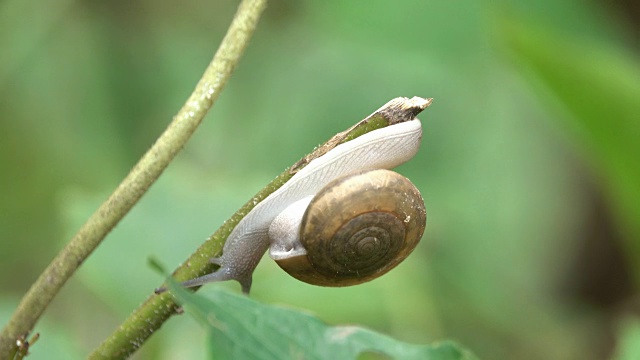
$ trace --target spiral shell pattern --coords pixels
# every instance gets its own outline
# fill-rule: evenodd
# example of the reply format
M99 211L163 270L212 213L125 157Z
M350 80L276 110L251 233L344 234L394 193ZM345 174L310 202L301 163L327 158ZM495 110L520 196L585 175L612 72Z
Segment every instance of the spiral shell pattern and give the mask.
M397 173L387 170L373 170L334 180L322 189L311 201L303 217L300 232L300 240L307 251L307 255L279 261L279 265L293 276L305 282L323 286L349 286L369 281L382 275L396 266L409 255L420 241L426 225L426 213L423 200L417 188L407 179Z

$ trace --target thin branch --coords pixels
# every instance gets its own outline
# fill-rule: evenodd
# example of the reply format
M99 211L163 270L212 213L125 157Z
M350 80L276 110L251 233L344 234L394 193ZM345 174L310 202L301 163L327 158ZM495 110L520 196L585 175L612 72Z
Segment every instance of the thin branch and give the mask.
M229 219L199 248L174 272L174 277L180 281L194 278L213 271L213 265L209 262L210 258L220 255L224 243L231 232L242 218L270 194L279 188L310 161L320 156L341 143L349 141L370 131L390 125L414 119L416 115L430 105L433 100L416 97L411 99L405 98L397 98L390 101L371 115L345 131L338 134L286 170L263 188L242 207ZM175 313L178 306L170 293L166 292L159 295L152 295L122 323L116 331L107 339L90 355L90 359L119 358L129 355L134 351L171 316Z
M65 283L119 221L123 218L155 181L189 139L217 98L232 73L243 53L255 29L258 20L266 4L266 0L243 0L227 33L213 59L190 97L174 118L170 125L111 195L85 223L66 246L53 260L27 292L9 321L0 334L0 358L7 356L16 346L16 341L22 336L31 331L46 308ZM129 354L133 349L126 349L120 354Z

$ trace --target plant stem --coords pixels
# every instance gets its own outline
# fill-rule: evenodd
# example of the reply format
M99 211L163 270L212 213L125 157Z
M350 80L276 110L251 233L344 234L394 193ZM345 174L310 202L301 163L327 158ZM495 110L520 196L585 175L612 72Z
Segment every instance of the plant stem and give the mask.
M174 272L174 277L179 281L197 277L213 271L213 265L209 262L210 258L220 255L224 243L231 232L243 217L247 214L259 203L289 180L294 174L315 158L321 156L335 146L353 139L363 134L379 128L414 119L416 115L431 104L431 99L424 99L416 97L411 99L403 98L393 99L371 115L345 131L337 134L310 154L306 156L279 175L255 195L228 220ZM178 306L170 293L165 292L159 295L153 294L120 325L118 329L97 348L88 358L94 359L111 358L119 358L129 355L134 351L172 315L176 312Z
M111 195L84 224L65 247L53 260L27 292L9 321L0 334L0 358L5 358L16 346L16 342L19 337L31 331L51 301L84 260L88 257L117 223L123 218L155 181L189 139L219 95L242 55L255 29L258 20L266 4L266 0L243 0L227 33L214 57L191 95L165 131ZM113 352L114 356L119 357L129 354L142 344L143 338L134 344L131 344L118 352Z

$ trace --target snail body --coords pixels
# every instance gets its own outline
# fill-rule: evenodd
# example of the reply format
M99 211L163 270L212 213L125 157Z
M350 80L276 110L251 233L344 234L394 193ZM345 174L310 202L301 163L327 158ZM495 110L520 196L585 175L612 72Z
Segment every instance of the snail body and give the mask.
M417 153L422 135L421 122L415 119L375 130L339 145L310 162L281 187L262 201L241 220L228 237L221 257L210 260L221 267L217 271L182 283L185 287L198 286L213 281L236 280L241 284L243 292L248 293L251 286L252 274L264 253L269 249L270 256L282 267L294 277L323 286L344 286L370 280L386 272L396 265L412 251L422 235L426 218L423 201L417 189L406 179L390 171L371 171L378 169L391 169L409 160ZM374 209L363 213L381 213L374 220L379 224L390 221L392 216L399 216L400 227L394 227L396 232L402 232L402 236L411 235L412 239L405 241L409 245L406 250L398 250L390 245L388 252L399 254L401 259L391 261L391 265L385 266L379 271L365 265L345 268L346 277L333 275L337 270L329 270L328 279L322 279L323 271L311 270L297 270L295 266L308 265L315 255L310 255L299 235L300 228L329 228L316 220L317 213L325 213L332 208L337 214L358 213L352 209L358 198L366 198L369 203L373 203ZM361 177L382 175L382 180L377 180L366 190L339 207L329 199L331 191L324 187L347 182L345 189L363 182ZM395 212L375 201L373 197L382 193L385 186L392 189L391 193L411 196L413 200L404 199L396 201L416 210L410 213L404 210ZM381 242L361 232L360 236L372 241L356 249L365 254ZM325 210L311 212L306 210L309 205L323 204ZM355 278L358 272L367 273L362 281ZM302 227L303 219L315 224ZM342 226L331 227L340 232Z

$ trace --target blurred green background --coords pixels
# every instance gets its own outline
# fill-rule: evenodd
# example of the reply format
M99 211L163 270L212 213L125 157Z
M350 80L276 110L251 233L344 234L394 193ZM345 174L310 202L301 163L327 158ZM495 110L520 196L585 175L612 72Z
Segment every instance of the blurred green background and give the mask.
M333 2L288 0L270 2L247 52L219 100L189 144L131 213L123 220L60 293L37 326L42 337L32 350L32 359L80 358L98 345L163 279L146 264L150 255L173 267L180 263L228 217L266 183L325 139L358 121L395 96L434 97L434 104L422 114L424 141L417 158L398 169L423 191L429 219L423 242L407 261L383 278L354 288L326 289L299 283L265 258L254 275L253 299L308 310L331 324L359 324L417 344L453 338L484 359L561 359L640 358L639 285L640 275L640 12L633 0L615 2L578 0ZM5 0L0 5L0 323L4 325L32 281L162 132L195 85L212 56L236 10L237 1L195 1L173 4L152 1L108 2ZM204 358L204 332L187 316L172 318L135 357L139 359ZM237 283L209 285L240 291Z

